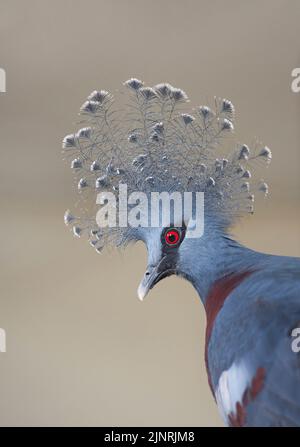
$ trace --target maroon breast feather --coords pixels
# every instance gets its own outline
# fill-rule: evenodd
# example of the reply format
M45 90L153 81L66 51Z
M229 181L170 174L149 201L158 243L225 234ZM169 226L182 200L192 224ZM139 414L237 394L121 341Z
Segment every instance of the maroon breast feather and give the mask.
M214 396L214 390L212 384L211 377L209 369L208 360L208 346L212 331L215 320L219 312L223 306L227 298L235 288L239 285L248 277L253 273L253 269L252 271L248 271L227 275L221 278L214 283L209 292L205 304L205 306L207 321L205 340L205 360L208 377L208 381L213 394Z

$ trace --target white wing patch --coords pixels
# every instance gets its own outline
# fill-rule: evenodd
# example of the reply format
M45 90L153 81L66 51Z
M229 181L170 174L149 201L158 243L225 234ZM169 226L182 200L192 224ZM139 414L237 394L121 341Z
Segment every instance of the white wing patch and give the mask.
M228 418L229 414L236 412L236 405L238 402L242 402L244 393L247 388L251 383L252 376L249 370L246 366L244 362L240 362L239 364L233 363L231 367L227 370L223 371L219 379L218 384L215 395L218 407L224 421L228 424Z

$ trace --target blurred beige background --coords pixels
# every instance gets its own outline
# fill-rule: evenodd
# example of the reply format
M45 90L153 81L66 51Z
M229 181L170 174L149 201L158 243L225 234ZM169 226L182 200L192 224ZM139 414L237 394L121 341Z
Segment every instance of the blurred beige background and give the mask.
M256 136L272 149L274 160L265 177L271 185L270 199L261 202L255 215L244 220L236 229L237 238L257 250L300 256L299 212L300 186L300 95L291 92L291 70L300 66L299 28L300 0L230 0L224 1L180 0L72 0L0 0L0 65L7 73L7 94L0 94L1 269L0 326L7 332L7 353L0 353L0 425L91 425L218 426L222 424L208 387L203 357L205 317L200 301L189 284L173 277L161 282L143 304L136 299L136 289L144 270L146 258L144 247L136 245L125 252L99 256L85 243L74 239L64 226L62 219L64 211L74 203L71 172L61 158L61 138L74 128L79 107L91 90L103 88L113 90L131 76L139 77L151 85L161 81L167 81L186 90L195 105L210 100L216 95L231 98L237 109L237 140L251 143Z

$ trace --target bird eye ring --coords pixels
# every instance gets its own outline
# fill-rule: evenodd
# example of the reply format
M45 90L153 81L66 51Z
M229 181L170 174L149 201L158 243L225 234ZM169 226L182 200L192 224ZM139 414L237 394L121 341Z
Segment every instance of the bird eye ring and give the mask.
M165 241L168 245L172 246L177 245L180 241L181 237L180 233L177 229L171 228L173 229L168 229L165 233Z

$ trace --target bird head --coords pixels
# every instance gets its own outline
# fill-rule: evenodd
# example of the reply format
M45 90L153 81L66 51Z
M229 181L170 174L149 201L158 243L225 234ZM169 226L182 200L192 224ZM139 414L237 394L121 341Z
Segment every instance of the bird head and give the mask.
M220 149L220 140L232 133L235 110L232 103L228 99L214 98L214 108L199 105L190 114L184 108L189 100L185 92L166 83L148 87L140 80L132 78L123 84L127 94L121 95L125 102L122 107L116 107L115 97L106 90L96 90L91 93L80 109L80 113L86 120L86 126L63 138L63 149L74 173L83 205L79 217L68 211L65 214L65 223L72 226L74 235L78 237L86 234L91 245L99 254L106 245L124 246L131 241L142 240L146 245L148 253L148 265L138 290L139 299L143 299L154 285L164 278L173 274L185 277L192 282L195 263L194 252L206 255L213 234L226 230L237 218L246 213L253 213L254 192L261 191L267 195L268 187L264 181L251 182L251 164L260 160L268 163L271 159L271 151L266 147L250 148L244 144L237 146L227 154L220 152L216 159L216 151ZM149 215L144 225L139 221L143 212L131 212L138 195L148 197L152 193L178 194L182 197L189 193L203 194L204 228L195 238L195 221L192 217L194 208L190 208L180 221L170 219L167 224L153 224ZM123 215L131 215L132 219L114 218L106 201L113 195L111 209L122 209ZM121 198L123 184L131 198L126 202L125 213ZM102 217L109 215L102 226L98 223L99 203L103 205L101 209ZM107 194L104 200L97 198L103 193Z

